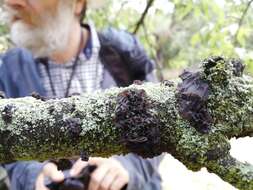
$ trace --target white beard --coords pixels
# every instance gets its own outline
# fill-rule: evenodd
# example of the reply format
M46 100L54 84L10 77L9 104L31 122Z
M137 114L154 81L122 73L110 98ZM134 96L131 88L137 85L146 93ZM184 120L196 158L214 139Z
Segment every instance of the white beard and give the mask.
M28 25L20 20L13 23L11 27L11 39L16 46L26 48L32 52L35 57L49 57L52 53L62 51L67 47L72 26L72 24L75 18L73 12L72 8L68 4L64 3L66 1L60 1L58 8L57 7L57 12L55 16L48 16L50 15L45 16L46 12L43 16L44 21L43 26L37 27L36 28Z

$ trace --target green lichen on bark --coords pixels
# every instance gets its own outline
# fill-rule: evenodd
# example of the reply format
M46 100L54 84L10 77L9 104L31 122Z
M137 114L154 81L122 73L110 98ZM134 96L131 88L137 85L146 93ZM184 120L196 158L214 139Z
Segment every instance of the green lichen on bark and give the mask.
M253 170L251 165L238 162L229 156L230 145L228 140L232 137L253 136L252 116L253 112L253 78L243 75L235 60L229 60L217 57L213 57L203 61L199 74L197 86L200 80L209 85L209 95L202 108L207 110L212 119L208 130L202 130L200 126L193 126L192 120L187 120L179 111L180 107L179 100L179 91L176 83L166 82L159 84L151 84L135 85L125 88L115 88L101 92L92 93L60 100L54 100L42 101L34 98L8 99L0 99L0 112L2 116L0 120L0 162L9 162L15 160L40 160L73 156L83 151L94 156L108 156L119 153L126 153L130 151L122 141L122 132L123 128L116 127L116 110L118 103L119 94L123 95L140 90L144 90L144 98L150 106L145 107L147 114L159 119L159 133L160 142L156 147L156 152L148 156L154 156L163 152L169 152L186 165L189 169L198 170L202 167L206 167L236 187L243 190L253 190ZM144 133L140 134L136 133L131 136L142 137ZM139 125L144 129L149 126L152 131L151 125L143 126ZM143 143L143 137L136 142Z

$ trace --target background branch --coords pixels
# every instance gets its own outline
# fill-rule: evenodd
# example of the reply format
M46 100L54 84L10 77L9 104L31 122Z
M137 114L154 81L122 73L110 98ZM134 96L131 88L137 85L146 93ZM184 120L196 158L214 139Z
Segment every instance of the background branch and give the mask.
M138 31L140 27L143 23L150 7L152 6L155 0L149 0L143 13L142 14L142 15L139 21L137 22L136 27L133 32L133 34L136 34Z
M238 28L235 34L234 39L234 45L237 45L238 43L238 42L237 38L239 33L244 20L247 13L253 1L253 0L250 0L247 4L245 9L239 21Z

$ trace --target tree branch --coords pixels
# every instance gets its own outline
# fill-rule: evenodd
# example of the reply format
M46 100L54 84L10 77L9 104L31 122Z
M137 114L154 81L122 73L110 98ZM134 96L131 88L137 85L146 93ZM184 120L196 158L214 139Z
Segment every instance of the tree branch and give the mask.
M247 4L243 12L238 24L238 28L235 34L234 39L234 43L232 44L237 45L238 41L237 38L239 33L244 20L247 13L253 1L253 0L250 0Z
M144 157L152 157L165 152L170 153L192 170L198 170L204 167L217 174L225 180L241 190L253 190L253 165L242 164L231 158L229 152L230 148L229 139L233 137L253 136L253 79L242 74L244 67L239 60L226 60L220 57L213 57L203 61L201 70L196 73L185 72L180 76L183 82L178 84L168 81L158 84L147 83L142 85L137 84L126 88L114 88L103 92L99 92L57 100L45 100L41 97L35 96L37 98L4 99L0 100L0 163L18 160L43 160L53 158L69 157L84 152L92 156L110 156L114 154L133 152Z
M149 0L143 13L142 14L141 18L140 19L136 24L136 28L134 29L133 34L136 34L138 31L140 27L144 21L150 7L151 7L155 0Z

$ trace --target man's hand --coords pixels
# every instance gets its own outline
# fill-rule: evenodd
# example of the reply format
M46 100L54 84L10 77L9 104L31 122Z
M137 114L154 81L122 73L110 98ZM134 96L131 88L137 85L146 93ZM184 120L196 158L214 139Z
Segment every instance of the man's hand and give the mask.
M88 164L93 165L97 165L97 169L91 174L91 177L88 190L121 190L129 181L129 175L128 173L118 161L112 158L90 158L88 162ZM87 163L80 160L78 160L74 165L71 170L71 175L77 175L82 169L84 167L87 165Z
M47 163L43 168L42 172L39 174L35 184L35 190L49 190L49 189L45 187L44 182L45 178L47 177L51 179L52 181L56 182L60 182L64 180L64 176L62 172L58 170L56 165L52 163Z
M88 190L121 190L124 186L128 184L129 180L129 174L118 161L112 158L90 158L88 162L85 162L80 159L74 164L70 171L70 176L77 176L81 172L83 168L87 166L88 164L97 166L97 168L91 175L90 181L89 185ZM36 181L36 190L50 190L44 186L44 180L47 176L50 179L55 182L60 182L64 180L63 172L58 170L56 165L52 163L47 163L44 167L42 171L39 175Z

